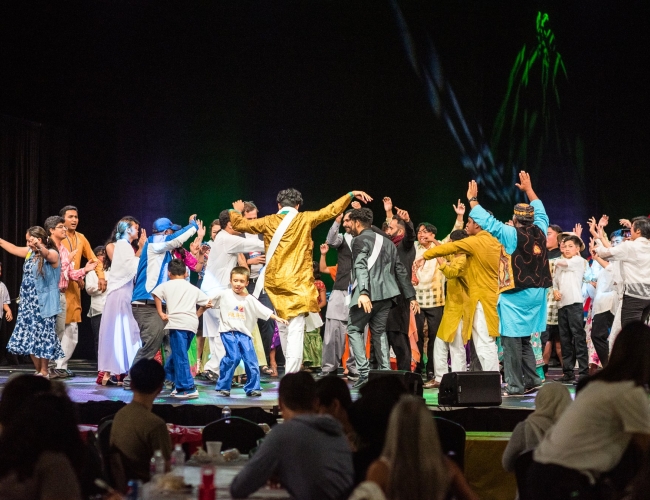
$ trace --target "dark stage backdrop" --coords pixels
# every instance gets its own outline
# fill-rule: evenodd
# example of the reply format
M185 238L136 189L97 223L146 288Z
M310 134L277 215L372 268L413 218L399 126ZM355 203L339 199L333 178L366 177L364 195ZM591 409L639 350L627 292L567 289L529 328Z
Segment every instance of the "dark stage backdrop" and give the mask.
M398 207L409 210L414 221L432 221L444 236L453 223L452 203L465 197L467 182L476 176L481 182L479 200L503 219L509 218L513 199L511 169L530 169L552 221L567 227L605 211L613 220L648 213L645 145L650 143L647 126L647 2L486 1L337 1L208 1L46 1L5 1L0 7L0 82L2 205L0 234L11 241L20 240L25 229L70 203L80 208L80 229L94 245L104 242L119 217L132 214L149 230L154 219L165 215L183 224L193 212L207 223L238 198L255 200L262 215L274 212L276 191L290 185L303 191L306 209L317 209L353 188L373 194L376 222L384 219L380 199L390 195ZM20 263L4 254L6 280L12 296L18 295ZM87 355L91 346L89 330L84 325L78 353ZM315 244L323 242L328 225L323 225L314 234ZM544 61L550 64L550 77L545 79Z

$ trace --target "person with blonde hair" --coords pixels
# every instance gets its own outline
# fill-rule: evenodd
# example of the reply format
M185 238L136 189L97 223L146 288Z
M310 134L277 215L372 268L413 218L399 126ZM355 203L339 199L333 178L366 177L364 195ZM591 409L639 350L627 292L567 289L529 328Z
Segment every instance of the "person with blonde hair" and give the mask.
M458 500L473 500L479 498L470 488L457 465L443 454L434 419L422 400L410 395L404 395L393 409L389 421L384 448L381 457L369 467L365 482L358 487L360 491L372 489L368 482L377 483L387 500L443 500L451 495ZM378 498L377 494L371 498Z

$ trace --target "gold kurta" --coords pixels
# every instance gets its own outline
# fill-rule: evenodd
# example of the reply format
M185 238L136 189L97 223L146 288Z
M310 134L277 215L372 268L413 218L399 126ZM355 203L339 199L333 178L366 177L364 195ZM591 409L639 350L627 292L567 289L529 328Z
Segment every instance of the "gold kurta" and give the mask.
M443 274L447 281L446 302L442 319L437 333L437 337L446 342L452 342L455 338L459 323L462 319L465 324L469 323L471 315L471 308L469 300L469 286L467 280L467 274L466 255L462 254L453 257L450 262L446 262L439 265L438 269ZM463 343L466 344L469 339L468 330L463 329Z
M308 312L319 312L318 301L318 292L314 284L313 268L312 264L311 231L321 223L334 218L344 211L353 198L348 193L319 211L299 212L289 225L280 241L272 258L266 265L264 288L279 316L284 319L289 319ZM230 220L235 231L257 234L263 234L265 249L267 249L275 232L285 215L275 214L253 220L246 220L238 211L230 211Z
M469 295L470 315L467 322L463 326L463 338L470 339L475 309L478 302L482 304L488 329L489 335L493 337L499 337L499 319L497 311L497 304L499 291L498 284L499 265L501 254L501 243L487 231L483 230L476 235L453 242L446 243L428 250L423 254L423 258L427 260L451 254L462 253L467 255L467 268L466 275L469 288Z
M97 260L89 243L83 234L76 232L74 236L67 235L61 242L70 252L76 249L79 250L72 259L74 263L74 269L80 269L82 256L89 260ZM77 323L81 322L81 313L82 311L80 297L80 288L76 281L70 280L65 293L67 303L65 324L73 323ZM104 279L104 272L101 262L99 262L95 270L99 279Z

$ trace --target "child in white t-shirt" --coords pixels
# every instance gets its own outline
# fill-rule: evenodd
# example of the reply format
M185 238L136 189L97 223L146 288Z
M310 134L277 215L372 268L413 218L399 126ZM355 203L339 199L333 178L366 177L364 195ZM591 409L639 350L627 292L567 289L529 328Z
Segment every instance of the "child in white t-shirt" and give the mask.
M239 266L232 269L230 276L230 289L220 291L211 299L212 307L220 311L219 333L227 354L221 359L219 379L216 386L217 394L226 397L230 396L233 375L236 368L243 359L247 380L244 390L249 397L261 397L260 386L260 371L252 340L252 333L258 319L267 320L271 318L280 323L287 324L289 322L276 316L272 310L263 305L254 297L246 292L250 274L248 269Z
M186 281L187 271L185 263L178 259L172 259L168 266L168 281L158 286L152 291L158 313L166 324L164 329L169 330L170 344L172 353L165 365L166 378L174 382L175 390L171 392L172 397L183 399L197 399L199 395L190 371L190 366L187 352L198 327L198 317L211 306L208 296L195 286ZM166 304L167 312L163 313L162 306L164 300ZM197 312L196 305L200 306Z
M589 271L589 267L586 261L579 254L584 247L582 240L576 235L570 234L564 237L560 246L563 258L556 260L553 281L554 298L558 302L558 323L563 362L563 376L554 380L562 382L571 382L575 380L574 368L577 358L580 376L588 375L588 351L586 343L586 333L584 327L584 320L582 287L585 276Z

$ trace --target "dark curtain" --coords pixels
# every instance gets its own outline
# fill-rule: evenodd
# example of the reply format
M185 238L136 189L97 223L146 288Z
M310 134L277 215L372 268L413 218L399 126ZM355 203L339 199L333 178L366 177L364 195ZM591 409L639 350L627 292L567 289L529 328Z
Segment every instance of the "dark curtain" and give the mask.
M46 217L53 214L48 213L51 202L56 201L65 190L64 180L68 170L69 152L67 133L41 124L26 121L0 114L0 237L19 246L25 244L25 232L30 226L42 225ZM3 320L0 335L0 362L5 363L9 360L5 347L16 322L17 306L14 299L18 297L22 275L22 259L13 256L2 250L0 256L2 263L2 280L7 286L12 302L11 306L14 318L10 324Z

